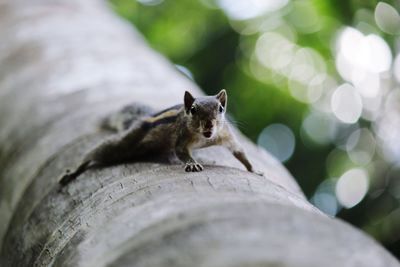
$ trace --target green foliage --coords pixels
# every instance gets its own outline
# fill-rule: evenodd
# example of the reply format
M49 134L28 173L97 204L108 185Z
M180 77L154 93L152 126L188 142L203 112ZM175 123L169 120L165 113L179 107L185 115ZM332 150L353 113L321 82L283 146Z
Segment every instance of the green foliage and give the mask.
M254 79L254 78L245 73L235 65L231 65L226 72L224 78L226 87L230 89L230 104L229 108L237 121L244 124L238 127L248 136L254 140L257 140L257 137L261 130L267 125L274 122L282 122L294 128L299 128L303 115L306 109L306 105L296 102L283 90L271 84L267 85ZM246 108L243 108L243 103L246 103Z
M203 48L211 37L227 25L226 19L222 14L220 10L211 10L207 8L198 1L165 1L158 5L152 6L146 6L138 3L132 0L113 0L112 3L116 11L135 25L144 35L151 45L157 50L170 58L175 62L183 61L190 56L197 50Z

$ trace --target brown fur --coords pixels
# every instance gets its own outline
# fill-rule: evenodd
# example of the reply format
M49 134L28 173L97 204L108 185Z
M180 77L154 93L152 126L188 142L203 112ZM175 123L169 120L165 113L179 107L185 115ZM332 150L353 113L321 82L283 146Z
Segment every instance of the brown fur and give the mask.
M185 170L189 172L203 171L203 167L190 155L193 149L215 145L221 145L227 147L239 161L243 163L249 172L254 170L232 133L230 127L224 117L227 104L227 95L225 89L215 96L209 96L194 98L189 92L185 92L184 105L178 105L155 114L151 115L145 113L138 117L134 114L129 118L124 110L132 111L136 109L125 107L120 113L124 120L104 120L109 123L116 121L116 125L104 125L109 129L120 131L102 142L86 155L83 161L74 172L68 173L60 180L60 184L65 185L94 165L103 166L139 159L151 153L174 151L176 155L185 165ZM123 125L119 122L123 121Z

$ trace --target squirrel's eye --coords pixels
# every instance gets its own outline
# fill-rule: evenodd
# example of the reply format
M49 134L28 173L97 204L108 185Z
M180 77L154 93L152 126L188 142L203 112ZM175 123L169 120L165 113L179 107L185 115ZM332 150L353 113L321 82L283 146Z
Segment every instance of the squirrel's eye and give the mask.
M197 111L195 106L192 106L190 110L190 111L193 116L196 112Z
M221 104L219 107L219 111L221 114L224 110L223 106Z

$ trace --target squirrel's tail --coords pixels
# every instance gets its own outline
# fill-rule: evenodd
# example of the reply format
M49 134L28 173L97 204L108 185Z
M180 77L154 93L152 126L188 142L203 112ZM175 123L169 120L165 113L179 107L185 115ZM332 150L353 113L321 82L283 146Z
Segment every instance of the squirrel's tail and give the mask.
M100 125L101 129L113 131L117 132L121 132L127 129L131 126L133 122L144 116L152 114L154 110L148 106L139 103L135 103L126 106L117 112L109 115L101 120Z

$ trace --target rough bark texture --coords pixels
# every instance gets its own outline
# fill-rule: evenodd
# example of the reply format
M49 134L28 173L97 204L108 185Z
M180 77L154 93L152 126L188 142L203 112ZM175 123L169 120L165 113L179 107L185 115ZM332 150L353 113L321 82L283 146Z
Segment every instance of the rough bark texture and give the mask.
M0 0L0 234L1 266L193 266L383 266L399 266L398 262L376 242L351 226L323 215L307 202L291 176L277 161L242 137L241 141L257 169L265 172L265 178L243 171L240 165L225 149L215 147L198 151L195 156L206 165L205 171L198 173L185 173L180 165L160 162L146 162L122 165L89 171L62 192L58 192L57 182L65 169L78 163L88 149L105 136L97 128L97 121L104 115L132 101L147 103L155 108L163 108L181 101L185 89L201 94L194 84L182 76L163 58L149 49L138 34L110 13L104 2L92 0Z

